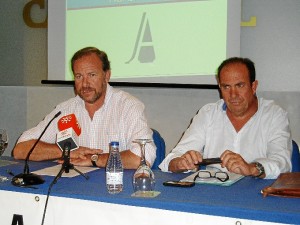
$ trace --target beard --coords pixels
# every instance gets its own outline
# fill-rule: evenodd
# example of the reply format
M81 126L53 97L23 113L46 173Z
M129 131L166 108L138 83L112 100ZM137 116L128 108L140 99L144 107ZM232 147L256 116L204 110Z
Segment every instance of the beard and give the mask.
M78 91L78 95L86 102L90 104L94 104L102 95L102 93L101 92L97 92L94 88L86 87L88 88L82 88ZM92 96L88 96L86 96L85 92L87 92L91 95L91 93L93 93Z

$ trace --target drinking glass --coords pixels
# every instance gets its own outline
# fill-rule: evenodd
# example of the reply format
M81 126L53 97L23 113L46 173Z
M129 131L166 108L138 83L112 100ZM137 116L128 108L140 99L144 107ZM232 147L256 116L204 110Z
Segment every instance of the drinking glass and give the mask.
M7 133L5 129L0 129L0 166L2 166L6 165L4 160L1 160L1 157L5 150L8 144L8 138ZM7 180L9 179L5 176L1 176L0 174L0 181L2 182Z
M0 129L0 157L1 157L5 150L8 145L8 137L7 133L5 129Z
M154 174L150 167L147 165L145 157L145 148L146 144L151 142L154 140L150 139L137 139L132 142L139 144L141 152L141 159L140 164L133 177L133 184L134 192L141 196L146 195L144 196L149 195L150 192L154 191L155 183L155 179Z

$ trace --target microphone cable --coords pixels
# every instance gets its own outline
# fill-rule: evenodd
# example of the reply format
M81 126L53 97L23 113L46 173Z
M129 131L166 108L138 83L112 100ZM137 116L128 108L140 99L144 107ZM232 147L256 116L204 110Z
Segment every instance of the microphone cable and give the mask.
M45 204L44 209L42 221L41 225L45 224L44 223L45 218L47 209L48 202L53 185L57 183L58 179L61 178L62 175L65 171L65 173L69 173L69 169L73 169L83 176L87 179L89 178L87 177L78 170L74 168L72 164L70 164L70 145L72 145L68 142L67 142L64 147L64 149L62 157L64 160L64 161L59 172L58 173L50 184L48 190Z
M63 169L63 164L61 169L50 184L48 190L45 204L44 209L42 221L41 225L45 224L44 223L45 218L47 209L48 202L52 188L53 186L61 176L64 170Z
M48 202L50 195L51 190L53 186L56 182L55 183L56 179L56 176L55 178L51 183L48 189L46 200L44 208L43 216L41 225L45 224L44 223L45 218L47 209Z

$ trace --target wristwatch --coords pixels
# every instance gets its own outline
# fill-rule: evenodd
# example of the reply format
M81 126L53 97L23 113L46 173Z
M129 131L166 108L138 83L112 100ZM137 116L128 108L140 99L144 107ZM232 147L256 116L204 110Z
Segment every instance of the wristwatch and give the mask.
M98 159L98 156L99 158L98 154L95 154L91 156L91 161L93 166L96 167L97 167L96 161L97 163Z
M260 173L256 176L254 177L259 177L265 173L265 170L262 164L258 162L255 162L255 166L256 168L259 172Z

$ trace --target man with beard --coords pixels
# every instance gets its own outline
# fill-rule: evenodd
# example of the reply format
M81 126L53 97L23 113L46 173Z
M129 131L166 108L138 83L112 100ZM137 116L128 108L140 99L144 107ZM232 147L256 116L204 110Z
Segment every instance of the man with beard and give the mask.
M138 167L140 162L140 150L138 144L132 141L139 138L152 138L152 132L147 123L144 112L144 105L139 100L127 93L112 87L108 84L111 74L110 62L105 52L93 47L88 47L80 50L74 54L71 61L71 65L74 76L75 88L77 96L66 101L60 104L35 127L24 132L19 139L12 153L16 159L25 159L28 153L50 120L61 110L61 115L52 122L30 156L30 160L38 161L58 159L62 157L62 152L56 143L56 134L59 132L57 122L61 117L74 113L81 128L81 134L79 137L79 148L70 152L70 162L75 165L105 167L109 153L109 143L112 141L118 141L124 168L130 169L134 169ZM152 165L156 157L155 146L152 142L146 145L145 157L149 165Z
M250 176L262 178L276 178L281 173L286 172L291 170L291 159L292 143L287 112L271 101L261 98L257 98L256 93L258 82L255 78L255 69L254 64L250 59L234 57L226 60L218 67L218 82L220 91L223 99L213 104L208 104L201 108L186 131L178 144L159 166L164 171L179 172L192 170L197 168L196 164L200 163L203 159L220 157L221 165L213 165L221 170L228 171L246 176Z

